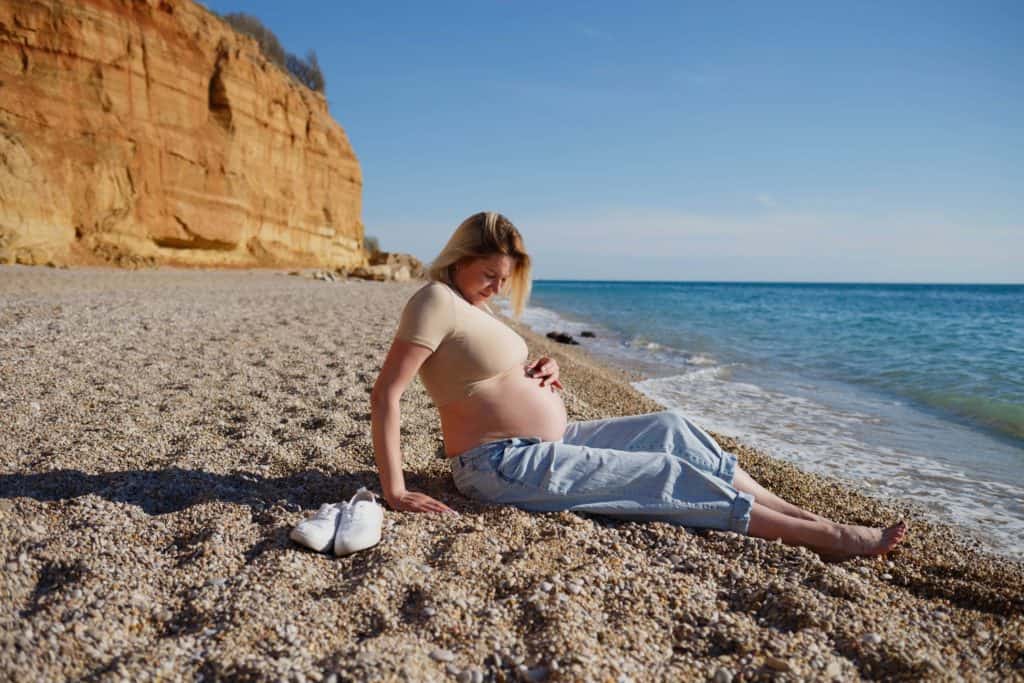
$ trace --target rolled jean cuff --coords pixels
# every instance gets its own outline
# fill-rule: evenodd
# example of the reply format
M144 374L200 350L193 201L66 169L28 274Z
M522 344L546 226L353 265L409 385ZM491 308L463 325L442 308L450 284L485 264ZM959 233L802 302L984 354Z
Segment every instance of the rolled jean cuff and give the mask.
M750 522L751 513L754 502L754 496L748 493L738 491L733 503L730 519L730 530L747 535Z
M738 462L737 457L731 453L723 451L720 460L720 465L717 472L713 472L715 476L729 484L732 485L735 477L735 472Z

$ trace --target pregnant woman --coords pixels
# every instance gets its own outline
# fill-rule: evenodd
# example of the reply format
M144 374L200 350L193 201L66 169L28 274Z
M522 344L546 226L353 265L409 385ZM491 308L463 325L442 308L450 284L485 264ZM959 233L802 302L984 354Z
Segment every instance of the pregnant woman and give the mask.
M492 314L486 302L497 293L509 295L516 316L521 315L530 291L530 261L517 228L502 215L487 211L464 220L429 269L429 283L411 296L371 395L373 441L384 497L396 511L452 512L443 502L405 488L400 441L400 398L417 372L440 413L445 447L456 487L465 495L493 504L509 504L530 511L574 510L624 519L662 521L687 526L729 530L810 548L831 559L886 553L904 538L907 529L902 522L884 529L839 524L789 503L761 487L712 438L687 419L671 411L645 415L567 424L557 363L546 356L530 363L525 341Z

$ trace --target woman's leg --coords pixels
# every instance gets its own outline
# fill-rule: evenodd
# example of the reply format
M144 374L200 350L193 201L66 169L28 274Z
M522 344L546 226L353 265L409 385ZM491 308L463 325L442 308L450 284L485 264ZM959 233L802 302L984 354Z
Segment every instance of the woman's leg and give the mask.
M533 439L512 439L490 452L453 459L453 475L459 490L474 498L536 511L576 510L626 519L663 521L686 526L725 529L808 547L833 559L885 553L906 535L903 523L883 530L837 524L825 519L800 519L755 503L752 495L728 485L736 459L728 453L722 462L729 478L724 480L695 467L680 458L661 452L628 452Z
M883 529L852 525L841 525L823 518L818 520L800 519L774 510L755 502L750 514L748 535L768 539L779 539L788 545L806 546L829 559L839 560L859 556L868 556L884 554L902 541L906 534L906 525L902 522Z
M732 484L737 490L749 493L754 496L757 502L772 510L795 518L812 521L831 521L826 518L788 502L763 487L737 465Z

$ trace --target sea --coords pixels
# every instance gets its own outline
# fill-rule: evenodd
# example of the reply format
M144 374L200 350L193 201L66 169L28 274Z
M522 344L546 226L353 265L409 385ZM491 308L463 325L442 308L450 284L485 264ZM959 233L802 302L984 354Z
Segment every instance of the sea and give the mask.
M634 387L660 403L683 413L705 428L726 434L809 471L836 477L875 497L908 501L938 521L955 524L1000 555L1024 560L1024 285L841 284L578 281L537 280L523 322L537 332L565 331L597 357L641 374Z

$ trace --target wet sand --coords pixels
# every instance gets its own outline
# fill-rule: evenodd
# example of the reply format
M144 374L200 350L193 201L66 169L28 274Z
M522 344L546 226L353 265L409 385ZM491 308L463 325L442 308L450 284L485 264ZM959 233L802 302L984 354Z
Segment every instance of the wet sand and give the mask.
M878 525L908 519L911 537L888 557L826 564L809 551L723 532L696 532L664 524L616 522L566 513L538 514L480 505L457 494L441 453L438 418L418 380L402 400L407 485L445 500L460 517L388 513L381 545L341 560L292 545L287 533L307 510L351 496L360 485L379 491L370 439L368 395L404 302L418 283L327 282L270 271L51 269L0 265L0 634L0 674L15 680L103 679L382 680L513 680L986 679L1024 679L1024 564L993 556L955 529L929 523L898 501L877 501L716 435L762 483L787 499L843 522ZM589 419L661 409L630 387L624 374L522 329L535 356L549 354L560 360L570 419Z

